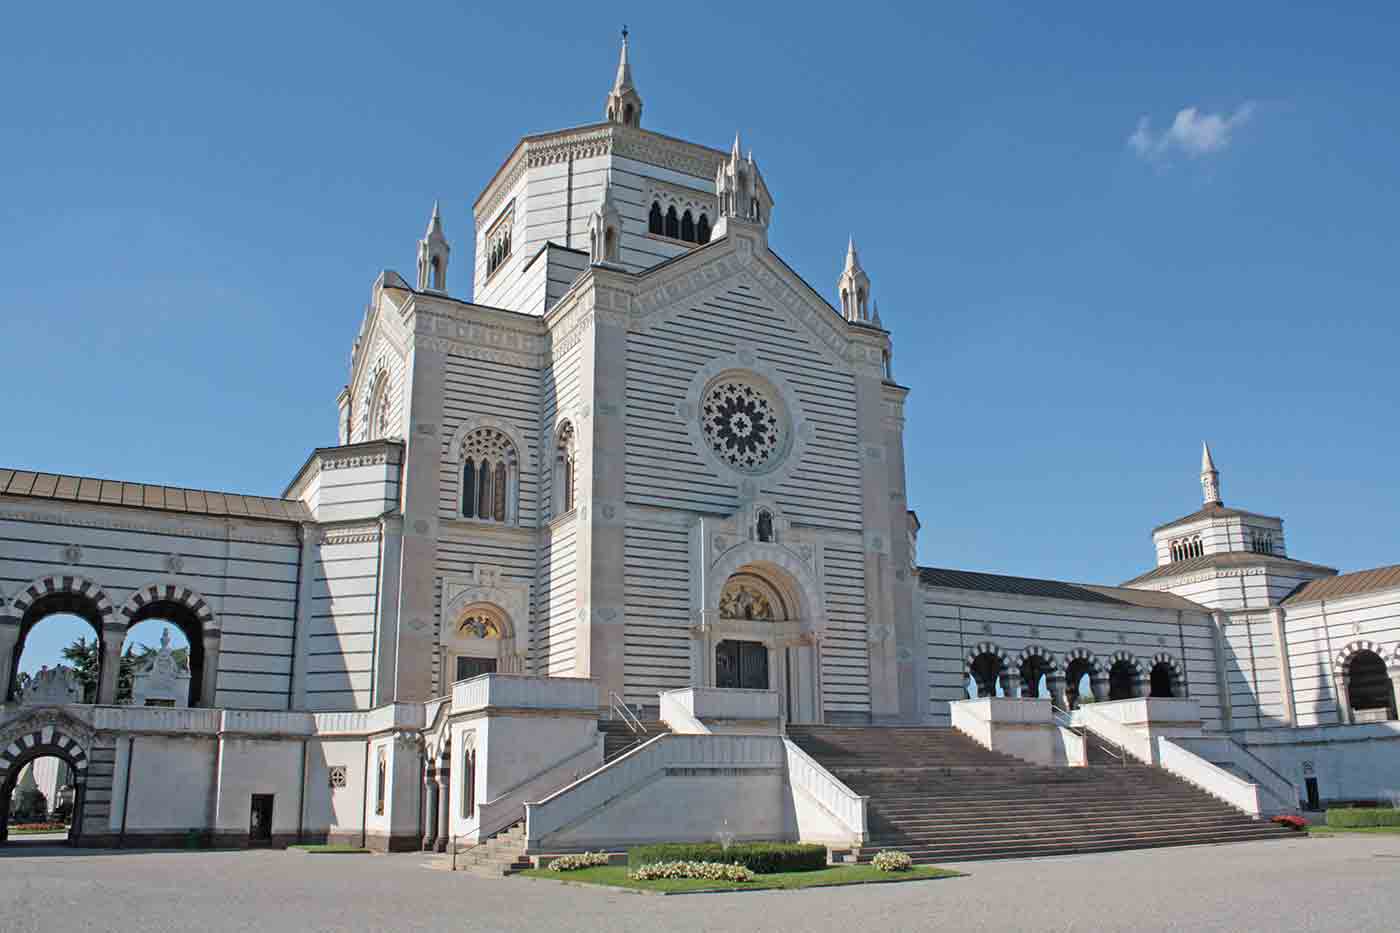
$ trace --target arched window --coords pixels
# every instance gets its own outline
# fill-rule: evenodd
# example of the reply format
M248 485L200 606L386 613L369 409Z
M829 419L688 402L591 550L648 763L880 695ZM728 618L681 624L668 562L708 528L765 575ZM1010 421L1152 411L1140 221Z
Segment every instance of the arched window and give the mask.
M711 232L710 224L706 215L702 213L699 218L697 226L697 242L702 245L710 242Z
M389 436L391 419L390 410L390 390L388 374L382 371L375 378L369 397L364 440L374 440Z
M440 257L435 256L430 259L431 273L431 287L436 290L442 290L443 284L443 280Z
M688 242L696 242L696 234L692 212L687 209L684 213L681 219L680 238Z
M487 276L491 275L511 256L514 213L513 202L485 235L487 262Z
M1138 695L1138 669L1129 661L1120 659L1114 662L1109 671L1109 700L1116 700L1133 698Z
M555 462L554 487L555 516L560 516L570 512L576 507L576 438L572 424L566 421L559 428Z
M648 229L649 233L659 235L664 235L664 223L662 210L659 202L654 201L649 212L648 223Z
M1150 697L1157 698L1171 698L1176 695L1175 674L1170 664L1163 662L1157 662L1152 668L1150 674Z
M385 751L381 748L377 759L376 780L375 815L383 815L385 811L387 772L387 764Z
M665 236L678 240L680 233L680 227L679 218L675 207L671 206L666 213L665 224Z
M1273 545L1271 533L1257 530L1251 531L1251 550L1256 553L1267 554L1273 554Z
M469 820L475 817L476 756L474 747L469 745L463 749L462 762L462 817Z
M502 431L492 428L481 428L468 434L462 443L461 498L461 513L464 518L514 524L518 518L518 458L514 445Z
M1392 685L1383 659L1372 650L1364 649L1353 653L1347 662L1344 671L1347 694L1346 701L1353 713L1353 720L1369 721L1392 719L1396 718L1396 704Z
M775 539L773 515L768 509L762 509L758 512L756 524L756 537L759 542L773 542Z

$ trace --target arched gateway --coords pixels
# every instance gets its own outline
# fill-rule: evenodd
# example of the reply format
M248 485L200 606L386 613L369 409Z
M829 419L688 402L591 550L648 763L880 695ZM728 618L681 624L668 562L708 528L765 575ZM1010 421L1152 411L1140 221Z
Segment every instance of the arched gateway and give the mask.
M78 738L83 732L70 726L67 718L55 712L48 712L33 716L26 716L7 727L0 735L0 844L7 843L11 800L18 778L28 764L36 759L48 756L58 757L70 767L75 787L70 842L78 840L82 834L81 824L85 795L88 758L86 742Z

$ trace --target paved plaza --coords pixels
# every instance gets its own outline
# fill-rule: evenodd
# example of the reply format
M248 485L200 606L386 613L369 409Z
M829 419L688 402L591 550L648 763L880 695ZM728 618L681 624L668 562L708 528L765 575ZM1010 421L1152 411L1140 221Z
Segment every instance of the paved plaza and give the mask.
M1017 861L968 864L969 877L942 881L804 891L658 897L522 879L491 880L427 869L420 856L300 856L277 851L199 852L78 852L58 847L12 846L0 854L0 931L63 930L256 930L262 932L364 929L408 931L473 930L607 931L612 930L872 930L1192 930L1395 930L1400 906L1400 836L1349 836Z

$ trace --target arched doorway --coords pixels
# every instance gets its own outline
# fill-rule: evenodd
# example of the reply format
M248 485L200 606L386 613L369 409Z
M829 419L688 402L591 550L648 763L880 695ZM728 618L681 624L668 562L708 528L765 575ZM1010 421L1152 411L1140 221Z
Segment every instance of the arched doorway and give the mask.
M1000 653L985 650L973 656L967 668L972 679L977 698L984 698L1005 695L1005 675L1007 668L1005 661Z
M71 796L59 802L66 803L70 814L69 842L77 841L82 835L82 813L86 781L87 753L82 743L62 731L60 726L30 721L6 732L0 739L0 845L10 840L11 815L16 802L24 806L34 806L33 799L16 801L16 789L31 764L56 758L67 771ZM46 800L44 805L48 815L52 815L54 803Z
M1356 721L1370 721L1396 718L1396 704L1390 678L1384 661L1376 652L1369 649L1360 649L1353 652L1346 663L1345 678L1347 689L1347 701Z
M514 630L508 616L502 608L492 603L476 602L467 605L456 613L450 632L443 633L447 682L452 683L489 673L520 673L519 666L514 650Z
M1071 654L1065 666L1065 689L1067 708L1071 710L1079 708L1083 702L1092 702L1097 698L1094 693L1094 679L1100 670L1097 661L1086 650L1076 649L1077 653Z
M707 601L712 608L704 611L704 625L697 629L692 674L696 685L728 689L772 690L778 694L780 715L793 722L822 722L820 638L812 607L819 604L816 585L805 568L777 542L751 542L719 561ZM742 554L756 559L740 560Z
M1139 670L1135 663L1125 658L1117 658L1112 664L1109 670L1109 700L1118 700L1134 698L1138 695Z
M1037 648L1024 650L1019 659L1020 696L1024 698L1048 698L1052 696L1052 680L1054 676L1054 665L1051 656L1046 652Z

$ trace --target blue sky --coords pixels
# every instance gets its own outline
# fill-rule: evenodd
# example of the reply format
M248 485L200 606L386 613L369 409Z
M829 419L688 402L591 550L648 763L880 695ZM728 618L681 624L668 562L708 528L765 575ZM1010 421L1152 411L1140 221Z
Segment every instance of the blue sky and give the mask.
M911 388L907 428L909 499L922 518L924 563L1111 584L1149 567L1151 527L1197 507L1199 441L1212 441L1228 503L1285 517L1291 555L1353 569L1398 561L1397 305L1397 16L1389 5L1227 4L862 4L834 17L768 3L692 16L657 4L619 3L602 22L597 5L501 6L491 12L426 1L396 16L380 3L20 5L6 12L11 41L0 64L0 269L7 272L4 465L277 495L313 446L335 443L335 401L374 276L385 266L407 272L435 197L454 243L454 290L465 297L470 204L521 134L597 121L616 62L617 26L627 21L647 128L723 147L741 129L778 201L770 241L791 265L831 298L848 234L854 234L895 347L895 377Z

